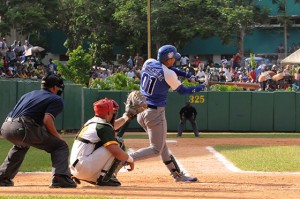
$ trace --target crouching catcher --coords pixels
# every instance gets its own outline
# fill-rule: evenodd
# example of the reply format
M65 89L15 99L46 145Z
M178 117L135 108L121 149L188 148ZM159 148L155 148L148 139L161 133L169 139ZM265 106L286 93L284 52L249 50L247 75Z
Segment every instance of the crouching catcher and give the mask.
M90 183L101 186L120 186L121 184L114 174L116 169L120 169L120 165L129 165L128 170L131 171L134 169L134 165L133 158L127 154L123 143L115 138L115 133L114 129L120 128L129 118L127 113L124 113L122 117L118 119L116 119L119 106L115 101L107 98L94 102L94 108L95 116L86 122L75 138L72 149L70 159L70 169L74 179L79 184L81 179Z

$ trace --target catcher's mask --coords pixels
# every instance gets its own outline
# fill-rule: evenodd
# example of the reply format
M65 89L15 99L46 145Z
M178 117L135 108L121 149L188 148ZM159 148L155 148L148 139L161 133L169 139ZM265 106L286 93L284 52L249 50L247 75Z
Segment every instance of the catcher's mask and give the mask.
M41 88L44 89L49 89L55 87L53 86L57 86L59 89L57 93L57 95L61 96L61 94L62 94L64 90L64 86L63 79L59 77L56 75L47 75L42 78L41 84Z
M114 122L117 116L118 112L119 106L115 101L108 98L106 98L98 101L93 104L94 108L95 115L102 118L105 118L108 113L113 112L113 116L111 121L109 122L112 124L114 124Z
M160 47L158 51L157 58L157 60L162 63L163 63L169 59L175 58L173 59L178 60L182 57L181 56L177 51L176 47L171 45L165 45L161 47Z

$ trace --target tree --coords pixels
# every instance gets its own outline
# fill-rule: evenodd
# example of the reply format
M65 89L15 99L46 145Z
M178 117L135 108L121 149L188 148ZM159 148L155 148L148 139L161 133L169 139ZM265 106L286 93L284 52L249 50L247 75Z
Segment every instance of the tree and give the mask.
M245 34L250 33L255 24L260 23L267 15L266 10L261 10L254 4L254 0L192 0L188 1L174 0L153 0L151 3L151 27L152 43L154 43L156 49L163 44L169 43L181 47L188 41L197 36L205 38L217 36L225 43L229 43L236 37L237 47L243 51L243 38ZM136 37L140 41L139 45L145 45L147 32L146 27L146 5L145 1L127 0L115 0L117 9L114 15L117 20L120 21L120 25L132 33L129 35L130 41L135 41ZM142 35L144 38L140 39Z
M242 54L244 54L244 37L246 34L250 34L253 29L255 25L264 23L268 13L266 9L262 9L255 5L255 0L212 0L210 2L213 9L217 11L215 21L212 22L213 26L217 27L215 35L219 37L224 43L228 43L235 39L236 41L237 47Z
M88 85L89 79L89 71L92 66L92 59L91 55L87 53L83 50L82 46L78 46L78 48L74 50L69 53L69 59L65 65L60 64L62 63L56 62L58 66L58 70L62 75L65 79L71 80L75 83L80 84L84 86Z
M284 29L284 46L285 50L284 52L285 58L287 55L287 29L292 26L291 18L292 17L287 15L286 2L287 4L286 0L272 0L272 3L278 5L278 13L283 15L279 16L278 15L278 19L279 23L281 23ZM295 3L300 3L300 0L294 0Z
M89 52L92 56L94 65L95 64L101 65L103 61L108 62L115 59L113 52L113 46L115 42L116 38L117 25L114 21L112 15L114 11L114 4L109 0L91 0L87 1L81 0L61 0L61 5L58 12L55 24L55 28L62 30L67 36L67 40L65 46L71 51L75 49L80 45L85 46L90 50Z
M54 18L53 14L58 6L58 1L56 0L49 1L45 0L0 0L0 33L4 35L9 35L12 28L16 33L21 35L25 35L28 40L32 34L38 34L42 31L48 29L50 21Z

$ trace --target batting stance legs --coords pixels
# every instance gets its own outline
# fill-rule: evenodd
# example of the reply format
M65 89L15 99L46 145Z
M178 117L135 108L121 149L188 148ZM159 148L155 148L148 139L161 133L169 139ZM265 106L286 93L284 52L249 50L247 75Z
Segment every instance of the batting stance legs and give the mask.
M178 165L174 157L169 150L166 143L167 129L167 125L165 115L165 107L156 107L154 108L147 108L143 113L138 114L137 119L138 123L142 126L147 133L149 137L150 143L150 147L140 149L130 154L133 157L134 161L141 160L149 158L160 155L162 160L165 164L171 173L171 174L176 181L197 181L198 178L185 176L182 170Z

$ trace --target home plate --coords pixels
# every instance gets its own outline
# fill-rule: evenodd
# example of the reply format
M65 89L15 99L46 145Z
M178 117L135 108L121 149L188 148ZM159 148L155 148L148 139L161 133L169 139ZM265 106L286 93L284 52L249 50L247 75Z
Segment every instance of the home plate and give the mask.
M175 140L166 140L166 143L175 144L178 142Z

